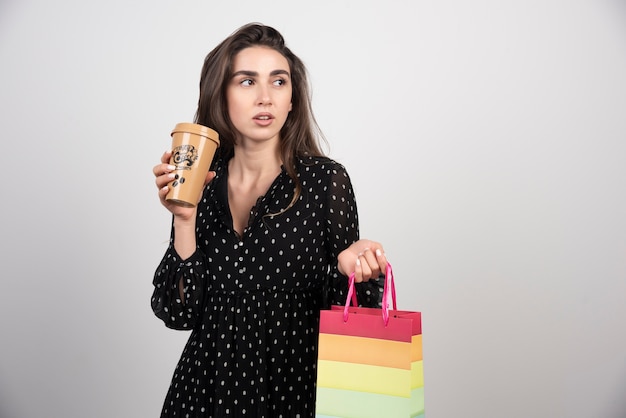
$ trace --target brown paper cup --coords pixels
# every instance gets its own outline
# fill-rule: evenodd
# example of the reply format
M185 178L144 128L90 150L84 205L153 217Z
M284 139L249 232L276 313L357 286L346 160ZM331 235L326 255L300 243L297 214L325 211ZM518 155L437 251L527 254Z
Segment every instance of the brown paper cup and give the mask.
M172 156L169 163L175 166L175 179L168 184L169 190L165 200L175 204L186 207L195 207L200 199L203 189L205 179L216 150L220 144L219 136L217 132L207 127L192 123L178 123L172 132Z

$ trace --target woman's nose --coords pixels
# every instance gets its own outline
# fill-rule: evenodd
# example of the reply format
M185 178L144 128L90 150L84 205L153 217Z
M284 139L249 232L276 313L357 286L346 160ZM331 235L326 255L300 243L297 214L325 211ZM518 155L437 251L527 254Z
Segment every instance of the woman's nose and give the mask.
M258 104L261 105L266 105L271 104L271 100L268 87L259 86L258 95Z

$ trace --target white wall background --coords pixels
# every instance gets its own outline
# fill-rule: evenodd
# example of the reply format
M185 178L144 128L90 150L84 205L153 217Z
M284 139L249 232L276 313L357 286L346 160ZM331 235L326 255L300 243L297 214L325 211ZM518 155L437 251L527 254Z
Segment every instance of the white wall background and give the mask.
M353 178L360 209L363 236L383 241L396 274L400 308L423 311L427 417L431 418L626 417L626 3L622 0L426 1L422 0L279 2L140 1L2 0L0 4L0 125L2 176L0 279L0 418L156 418L187 334L166 329L150 310L151 280L169 237L169 215L158 203L151 170L169 144L169 133L174 124L194 117L200 67L207 52L240 25L259 20L280 30L311 70L316 114L331 144L330 154L347 166Z

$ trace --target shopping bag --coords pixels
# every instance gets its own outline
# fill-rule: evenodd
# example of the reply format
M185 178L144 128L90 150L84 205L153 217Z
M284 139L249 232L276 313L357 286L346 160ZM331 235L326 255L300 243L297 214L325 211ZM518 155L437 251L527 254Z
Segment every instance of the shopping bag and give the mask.
M316 417L392 418L399 417L424 417L424 390L422 346L421 312L398 310L396 304L395 285L392 268L388 263L385 275L382 309L358 307L354 285L354 275L350 276L348 293L345 306L335 306L320 312L320 324L317 369Z

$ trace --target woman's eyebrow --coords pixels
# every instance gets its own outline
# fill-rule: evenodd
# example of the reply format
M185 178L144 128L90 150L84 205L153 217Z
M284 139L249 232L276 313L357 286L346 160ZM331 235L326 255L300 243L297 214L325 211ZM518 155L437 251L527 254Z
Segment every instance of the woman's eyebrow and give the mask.
M240 76L258 77L259 73L255 71L245 70L240 70L233 73L233 77ZM270 72L270 76L283 75L290 76L289 72L285 70L279 69Z
M242 75L245 76L249 76L251 77L258 76L258 72L251 71L245 70L240 70L233 73L233 77Z
M285 75L289 77L290 76L289 72L285 70L277 69L278 70L273 70L270 74L271 76L280 75Z

